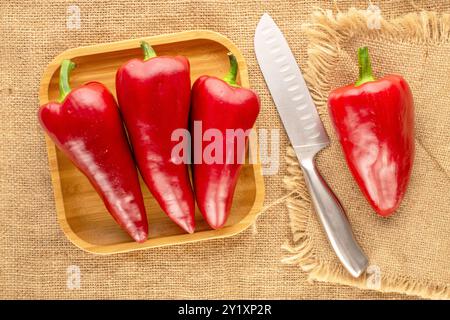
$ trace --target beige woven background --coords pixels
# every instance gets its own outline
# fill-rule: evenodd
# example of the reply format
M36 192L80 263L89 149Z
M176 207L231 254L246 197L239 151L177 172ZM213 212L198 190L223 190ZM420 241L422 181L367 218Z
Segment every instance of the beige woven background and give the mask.
M263 110L258 122L258 127L269 128L280 125L256 62L253 51L253 32L260 15L266 11L272 15L286 34L301 65L306 63L306 38L300 30L300 25L308 20L313 7L345 10L349 7L367 8L369 1L340 1L336 4L328 1L130 1L14 1L0 0L0 37L0 105L1 133L0 156L0 298L282 298L292 299L309 298L406 298L402 295L376 293L338 285L306 282L306 274L296 267L279 263L284 254L280 247L290 236L287 213L283 204L271 208L259 218L256 233L248 230L232 238L106 257L100 257L85 253L74 247L65 237L57 224L43 135L36 120L39 80L46 65L53 57L67 48L192 29L210 29L226 35L238 45L248 62L252 86L261 94ZM440 11L450 10L450 3L444 0L439 2L419 1L371 1L380 6L384 17L394 17L406 12L424 9ZM282 181L287 166L283 161L279 174L265 179L267 191L266 206L285 194ZM81 270L81 289L69 291L66 286L66 270L69 265L78 265ZM81 10L81 30L66 30L67 6L77 4ZM284 133L282 139L282 154L287 144Z
M450 99L449 83L447 78L450 53L450 16L431 12L410 13L399 18L382 22L380 30L369 29L365 11L350 10L335 17L316 12L305 32L309 35L309 48L308 67L305 72L326 128L330 135L331 145L320 153L317 158L320 170L344 205L354 231L370 261L369 272L356 280L346 273L329 246L316 216L309 214L312 210L297 161L294 157L289 157L289 174L286 178L287 186L296 191L288 200L295 245L291 261L308 268L311 279L349 284L365 288L369 285L383 291L405 292L429 298L450 299L450 236L449 232L450 218L449 177L450 161L448 157L450 149L448 106ZM358 76L356 51L363 45L368 45L376 78L392 73L403 75L408 82L414 95L415 109L415 162L408 190L397 213L386 220L376 216L359 190L347 167L327 112L327 98L330 90L353 82Z

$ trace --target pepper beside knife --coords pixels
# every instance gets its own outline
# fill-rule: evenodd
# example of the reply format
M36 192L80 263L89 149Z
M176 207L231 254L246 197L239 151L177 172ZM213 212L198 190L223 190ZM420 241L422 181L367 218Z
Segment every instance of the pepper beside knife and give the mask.
M399 206L405 194L412 170L415 149L414 142L414 112L413 97L407 82L400 75L389 75L377 80L373 76L367 46L358 50L359 77L355 84L336 89L331 92L328 99L329 113L339 140L349 168L364 195L377 214L386 217L394 213Z
M248 131L253 127L260 109L260 99L254 91L237 86L236 79L238 65L234 55L229 55L231 69L223 80L208 76L199 77L191 88L189 60L184 57L157 56L149 44L142 42L144 59L132 59L120 67L116 74L117 103L106 87L99 82L90 82L72 90L69 85L69 74L75 66L73 62L65 59L61 64L59 81L60 97L57 102L50 102L40 107L38 116L41 125L58 147L89 180L118 224L137 242L144 242L148 236L148 224L137 172L138 168L146 185L165 213L180 227L188 233L195 232L195 201L207 223L214 229L223 227L229 214L236 185L248 142ZM411 91L406 81L400 76L390 75L376 81L372 74L368 50L365 46L358 51L360 74L357 83L331 91L328 102L329 113L350 170L365 197L380 216L388 216L398 208L408 185L414 158L414 109ZM354 237L344 209L317 169L314 161L315 155L329 144L329 140L297 63L282 33L269 15L264 14L257 26L254 40L256 56L288 136L296 153L316 211L332 246L344 266L355 278L367 268L368 260ZM201 126L201 141L196 150L196 141L189 142L202 158L209 145L202 139L207 130L215 130L224 137L218 144L223 162L195 161L192 167L192 187L187 163L175 161L173 151L177 144L172 138L176 130L194 131L198 122ZM228 142L228 129L246 133L243 145Z

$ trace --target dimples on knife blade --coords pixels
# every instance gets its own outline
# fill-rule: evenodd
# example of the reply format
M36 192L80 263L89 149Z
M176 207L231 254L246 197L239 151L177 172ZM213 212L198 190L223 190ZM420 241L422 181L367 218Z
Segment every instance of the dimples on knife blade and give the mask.
M312 99L303 77L294 57L283 35L269 15L264 14L257 26L255 36L255 51L257 59L290 141L295 150L302 169L304 178L317 214L331 245L341 262L353 277L359 277L366 268L368 263L367 258L354 238L350 225L343 208L339 201L320 174L316 167L314 160L315 154L329 144L329 140Z
M328 144L329 140L321 122L316 108L308 91L303 77L292 53L283 35L267 14L261 20L257 28L255 39L255 49L257 53L257 58L264 76L273 98L278 111L282 119L287 133L294 148L299 147L324 144L324 146Z

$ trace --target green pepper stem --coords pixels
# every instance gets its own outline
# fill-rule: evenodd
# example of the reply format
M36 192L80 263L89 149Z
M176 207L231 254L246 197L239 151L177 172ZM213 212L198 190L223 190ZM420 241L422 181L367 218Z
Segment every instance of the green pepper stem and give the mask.
M237 73L238 69L238 65L236 57L230 52L228 55L230 64L230 68L228 73L224 78L223 80L232 86L238 86L236 82Z
M359 76L359 77L355 84L355 86L359 86L367 82L375 81L376 79L374 77L372 73L372 69L368 50L368 47L362 47L358 49Z
M154 50L147 42L143 41L141 43L141 47L144 52L144 59L142 60L146 61L154 57L156 57L156 54Z
M69 77L70 73L75 67L75 63L70 60L63 60L61 64L60 70L59 85L59 95L58 102L63 102L65 98L69 93L71 90L69 82Z

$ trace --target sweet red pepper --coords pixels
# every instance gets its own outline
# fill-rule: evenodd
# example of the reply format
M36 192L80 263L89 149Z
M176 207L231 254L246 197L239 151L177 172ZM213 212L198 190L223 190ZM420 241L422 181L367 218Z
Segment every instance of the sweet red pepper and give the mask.
M119 105L131 142L138 167L144 180L150 191L166 214L183 229L190 233L194 232L195 224L195 202L190 182L187 164L172 160L172 150L178 142L171 140L172 134L176 129L187 129L190 106L190 68L188 60L181 56L172 57L168 56L156 57L155 51L144 41L141 45L144 52L144 59L133 59L127 62L118 69L116 76L116 88Z
M414 144L414 110L412 93L406 81L400 75L389 75L377 80L373 76L367 47L358 49L359 71L359 78L355 84L340 88L331 92L328 102L330 115L343 150L349 168L364 195L377 213L382 216L389 216L397 209L405 194L412 170L415 149Z
M107 209L119 225L137 242L143 242L147 239L148 231L147 219L137 173L117 105L112 95L105 86L97 82L90 82L71 91L69 84L69 73L74 68L75 64L69 60L64 60L61 65L59 82L60 96L58 102L50 102L40 107L38 114L41 125L58 147L89 180L101 197Z
M229 214L235 189L245 153L249 135L245 135L245 144L240 144L235 140L227 139L227 129L248 131L253 127L260 109L260 103L258 95L252 90L239 87L236 82L238 64L235 57L230 54L230 70L227 76L222 80L215 77L205 76L200 77L194 84L192 90L191 132L196 132L196 126L201 126L201 134L203 138L197 151L196 144L198 139L194 138L194 148L193 181L196 199L199 209L209 225L214 229L221 228L225 223ZM219 143L221 147L216 150L220 155L218 161L210 161L204 157L207 153L207 149L210 144L205 133L210 129L219 131L222 137Z

